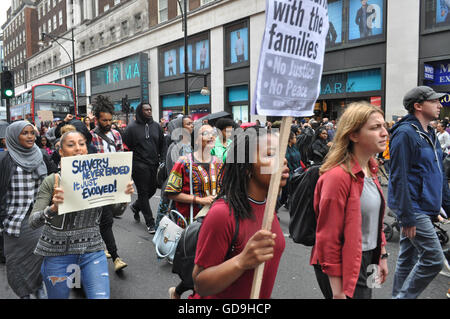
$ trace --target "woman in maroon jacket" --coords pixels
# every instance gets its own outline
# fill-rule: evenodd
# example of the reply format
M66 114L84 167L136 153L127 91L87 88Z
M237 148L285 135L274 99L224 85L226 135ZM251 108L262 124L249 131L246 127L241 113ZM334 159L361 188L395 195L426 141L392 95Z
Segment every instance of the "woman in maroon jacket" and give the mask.
M384 126L384 114L380 109L365 102L359 102L350 104L340 119L332 147L320 169L320 177L315 188L314 205L317 219L316 242L312 251L310 263L314 266L320 287L326 298L372 298L372 289L385 282L388 272L387 265L384 234L382 230L385 205L382 190L377 178L378 168L373 156L384 150L388 134ZM378 281L371 280L378 276Z

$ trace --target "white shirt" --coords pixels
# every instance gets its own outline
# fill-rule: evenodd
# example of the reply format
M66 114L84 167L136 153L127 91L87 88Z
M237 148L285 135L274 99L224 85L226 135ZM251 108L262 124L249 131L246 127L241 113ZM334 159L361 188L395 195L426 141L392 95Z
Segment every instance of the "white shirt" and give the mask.
M450 149L450 134L447 132L445 131L442 133L437 132L437 136L442 149L443 149L444 152L448 153Z
M116 148L108 143L103 139L102 140L105 153L109 153L116 152ZM111 141L115 141L114 136L112 133L112 131L109 131L109 132L105 134Z

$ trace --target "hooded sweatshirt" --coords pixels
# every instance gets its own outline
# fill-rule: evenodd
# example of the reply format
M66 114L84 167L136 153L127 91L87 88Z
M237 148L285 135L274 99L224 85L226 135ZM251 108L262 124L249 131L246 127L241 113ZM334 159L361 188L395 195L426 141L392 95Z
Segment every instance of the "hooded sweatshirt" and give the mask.
M390 173L388 193L388 205L397 216L402 226L412 227L416 225L416 214L423 214L437 217L442 206L448 214L450 210L450 193L443 166L444 157L440 146L433 129L428 126L428 132L424 131L418 119L413 115L409 114L396 124L391 130L390 147Z
M182 136L180 131L183 127L183 117L181 116L169 122L168 127L169 136L172 138L172 142L168 148L166 158L166 165L167 173L169 174L178 158L192 152L192 148L189 142L187 145L182 142Z
M162 129L159 124L153 121L153 118L148 119L143 116L142 109L142 104L136 108L136 121L133 122L128 126L123 135L123 141L133 153L133 161L140 162L149 165L158 165L160 161L160 157L163 152L164 144L164 135Z

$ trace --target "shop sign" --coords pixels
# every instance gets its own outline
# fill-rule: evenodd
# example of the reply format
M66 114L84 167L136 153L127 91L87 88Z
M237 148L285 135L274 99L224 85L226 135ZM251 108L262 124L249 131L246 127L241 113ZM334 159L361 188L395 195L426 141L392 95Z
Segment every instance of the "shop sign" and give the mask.
M381 96L376 96L374 97L370 97L370 104L374 105L375 106L381 107Z
M142 71L144 66L142 62L145 59L139 59L143 54L139 54L101 66L92 70L91 73L91 81L92 93L96 94L97 93L107 92L113 90L139 86L141 83Z
M435 79L434 80L436 85L443 85L450 84L450 62L446 61L445 63L439 63L437 68L436 69Z
M72 74L72 66L67 66L69 67L64 68L59 71L60 77L65 77L67 75Z
M450 106L450 95L447 95L443 97L440 101L442 105L447 107Z
M353 72L325 75L322 77L321 84L321 95L337 94L361 92L376 91L381 90L381 69L370 69L372 70L357 71Z
M427 80L434 81L434 67L430 65L425 64L424 67L424 79Z

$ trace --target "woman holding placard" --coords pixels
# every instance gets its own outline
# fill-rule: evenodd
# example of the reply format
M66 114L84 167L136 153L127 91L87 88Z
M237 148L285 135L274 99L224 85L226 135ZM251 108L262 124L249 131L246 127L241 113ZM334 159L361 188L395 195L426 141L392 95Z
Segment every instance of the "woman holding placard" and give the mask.
M47 290L49 299L68 299L71 288L83 286L88 299L108 299L110 295L108 268L107 260L104 251L102 238L100 234L99 224L102 208L98 207L61 215L58 215L58 207L64 200L64 192L59 186L59 174L52 174L45 179L40 188L29 222L33 228L44 227L40 238L34 253L44 257L41 270ZM65 133L61 138L59 154L63 157L82 155L88 154L85 136L78 131ZM133 183L129 182L125 194L133 194Z
M285 240L278 219L274 217L271 231L261 229L265 212L266 200L268 195L271 176L276 162L279 139L278 135L266 133L264 128L251 127L244 133L238 133L230 146L227 155L221 189L217 199L211 207L202 224L198 238L193 278L195 285L194 299L200 298L245 299L250 298L255 269L262 263L266 262L259 298L270 298L274 284L280 260L285 247ZM281 178L280 187L285 186L290 174L285 158ZM238 230L236 244L232 247L232 242L236 230ZM236 219L240 220L238 229Z
M3 233L7 275L8 282L15 294L24 299L29 299L31 294L36 294L36 298L45 298L42 287L42 279L40 272L42 257L33 254L33 250L39 239L40 232L30 228L28 224L30 213L40 185L48 173L49 169L46 164L43 153L35 143L36 137L36 131L31 123L24 121L17 121L8 126L6 133L6 144L8 151L0 153L0 229Z
M374 156L385 150L388 134L385 128L384 115L380 108L373 106L366 102L357 102L349 105L340 118L333 144L320 169L320 177L316 185L314 197L314 208L317 218L316 239L312 252L310 262L314 267L320 288L327 299L343 299L347 298L368 299L372 298L372 288L377 287L384 283L388 274L384 232L382 232L385 203L381 187L377 178L378 167Z

